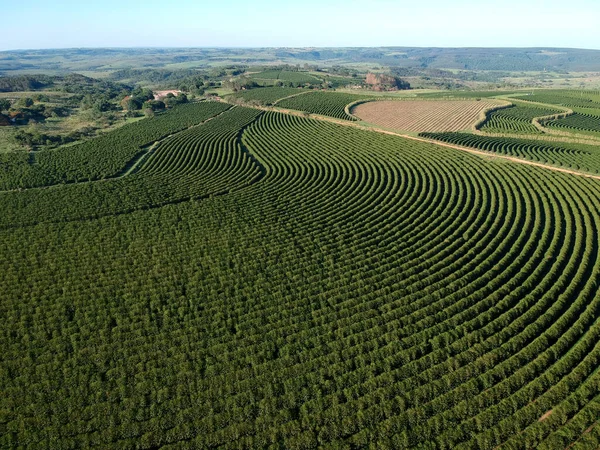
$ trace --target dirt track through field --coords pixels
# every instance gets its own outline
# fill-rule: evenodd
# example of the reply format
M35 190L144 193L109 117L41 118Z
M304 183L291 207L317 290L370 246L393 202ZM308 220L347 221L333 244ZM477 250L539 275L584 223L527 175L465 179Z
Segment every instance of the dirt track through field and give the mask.
M273 105L276 106L279 102L292 98L309 93L310 92L308 89L307 91L296 93L279 99L274 102Z

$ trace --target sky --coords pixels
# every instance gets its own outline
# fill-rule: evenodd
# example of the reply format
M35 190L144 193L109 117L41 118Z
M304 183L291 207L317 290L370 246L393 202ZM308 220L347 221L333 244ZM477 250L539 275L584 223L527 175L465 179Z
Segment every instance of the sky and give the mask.
M4 39L0 40L0 50L51 48L96 47L364 47L387 46L442 47L564 47L600 49L600 0L507 0L486 2L481 0L434 0L405 2L400 0L306 0L296 1L274 0L229 0L225 1L183 0L102 0L30 0L26 2L2 0Z

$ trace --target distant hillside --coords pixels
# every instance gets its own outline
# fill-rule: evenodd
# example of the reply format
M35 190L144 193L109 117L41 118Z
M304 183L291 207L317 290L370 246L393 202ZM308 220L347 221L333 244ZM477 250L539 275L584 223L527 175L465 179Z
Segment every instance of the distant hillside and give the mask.
M72 71L109 71L134 68L162 68L168 65L170 69L190 69L205 68L219 64L302 64L309 63L327 65L366 63L403 68L449 69L499 71L552 71L565 72L600 71L600 50L548 48L438 48L382 47L378 48L306 48L222 49L196 48L165 49L157 48L26 50L0 52L0 74L39 72L57 73Z
M26 75L8 76L0 77L0 92L12 92L35 91L52 88L58 91L80 94L96 94L101 93L115 96L124 90L130 89L126 85L109 81L99 80L78 74L68 74L64 76L51 76L39 74L41 75Z
M278 56L283 57L317 61L326 60L345 60L353 62L369 62L388 66L445 69L519 71L595 71L600 70L600 50L544 48L427 48L387 47L385 48L323 49L281 49L276 52Z

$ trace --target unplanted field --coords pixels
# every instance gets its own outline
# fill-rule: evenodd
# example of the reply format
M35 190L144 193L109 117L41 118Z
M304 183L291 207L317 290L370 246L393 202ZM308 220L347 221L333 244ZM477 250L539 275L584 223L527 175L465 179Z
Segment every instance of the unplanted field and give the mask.
M377 101L360 104L353 108L352 114L367 122L387 128L414 132L437 131L457 131L466 130L476 123L486 109L503 104L497 101L487 100L427 101L411 100L409 101Z

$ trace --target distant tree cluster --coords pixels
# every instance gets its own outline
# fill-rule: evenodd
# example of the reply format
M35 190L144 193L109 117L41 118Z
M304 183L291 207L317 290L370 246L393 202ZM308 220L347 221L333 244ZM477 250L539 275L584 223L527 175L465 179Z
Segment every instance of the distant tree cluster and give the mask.
M124 81L136 83L140 83L145 82L160 85L166 83L175 83L190 77L197 76L198 72L197 70L187 69L171 70L163 69L122 69L112 73L109 78L114 81Z
M8 99L0 99L0 113L3 111L7 111L11 106L11 101Z
M134 111L141 110L145 103L154 100L154 94L152 90L144 88L138 87L133 90L130 95L127 96L122 100L121 105L125 110L130 111Z
M18 124L23 125L31 122L42 121L51 117L65 117L69 115L70 109L66 106L44 103L50 101L47 95L41 94L37 94L32 97L22 97L13 102L7 99L0 99L0 113L6 112L1 122L3 125Z
M203 96L207 88L214 87L227 82L234 77L238 77L246 72L248 66L240 65L231 65L227 66L208 69L179 69L175 70L159 69L125 69L117 71L111 74L110 79L116 81L125 81L129 83L146 85L150 84L157 89L178 89L185 93L199 96Z
M232 89L235 92L252 89L261 86L257 82L246 77L241 78L229 80L222 82L223 87Z
M170 93L164 98L163 102L166 106L170 108L171 108L177 105L188 103L189 99L185 93L179 93L176 97L174 94Z
M59 90L69 93L87 95L104 95L111 99L119 97L122 93L131 91L131 87L123 84L100 80L88 77L78 74L70 74L63 77L58 77L58 80L55 80L55 84L59 84Z
M54 84L54 77L43 75L20 75L16 76L0 77L0 92L9 92L32 91L49 87Z

